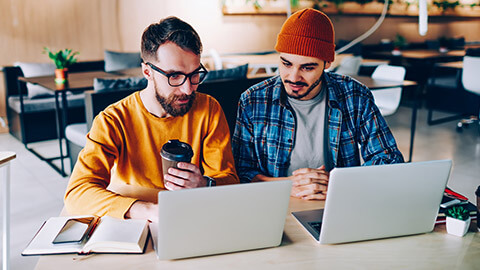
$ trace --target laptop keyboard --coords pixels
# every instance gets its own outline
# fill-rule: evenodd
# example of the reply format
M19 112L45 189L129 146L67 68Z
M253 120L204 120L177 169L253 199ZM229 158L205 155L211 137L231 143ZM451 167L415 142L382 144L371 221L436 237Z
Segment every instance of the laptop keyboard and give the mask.
M308 223L312 229L314 229L317 233L321 234L320 233L322 222L308 222Z

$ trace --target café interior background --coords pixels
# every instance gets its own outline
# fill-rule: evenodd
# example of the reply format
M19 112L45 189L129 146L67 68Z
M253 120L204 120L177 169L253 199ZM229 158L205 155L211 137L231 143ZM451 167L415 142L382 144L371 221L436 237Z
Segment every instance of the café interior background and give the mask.
M102 59L104 50L127 52L139 51L141 34L146 26L167 16L175 15L189 22L200 34L204 47L204 52L208 53L211 48L222 54L229 53L267 51L273 50L277 35L286 16L278 15L223 15L222 10L223 1L244 1L240 0L83 0L0 0L0 52L0 66L11 65L16 61L29 62L49 62L48 57L42 53L43 47L47 46L54 49L71 48L76 51L80 52L79 61L97 60ZM414 16L397 16L386 18L380 28L362 43L367 44L374 44L386 39L394 40L397 33L404 36L408 42L420 42L437 39L441 37L464 37L467 42L480 40L480 17L435 16L429 18L428 33L423 37L418 34L418 18ZM336 40L352 40L370 28L380 15L359 16L331 15L331 16L336 32ZM0 117L5 117L5 93L3 76L0 76ZM7 132L5 127L0 127L0 132Z

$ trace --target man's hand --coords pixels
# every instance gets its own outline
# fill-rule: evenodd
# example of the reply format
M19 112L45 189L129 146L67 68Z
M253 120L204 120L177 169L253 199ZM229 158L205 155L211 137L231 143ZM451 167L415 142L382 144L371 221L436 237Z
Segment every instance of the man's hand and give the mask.
M136 202L132 204L130 208L125 215L125 218L136 219L146 219L152 222L157 223L158 223L158 205L150 202L140 201L136 201Z
M204 178L200 170L196 165L189 163L183 162L179 162L177 165L178 169L172 167L168 169L168 173L164 175L165 188L169 190L177 190L187 188L203 187L207 185L207 181Z
M327 187L329 178L329 173L325 170L325 166L323 165L317 169L307 168L302 168L297 170L293 172L291 177L288 177L292 180L293 184L291 196L307 200L325 200L327 191Z

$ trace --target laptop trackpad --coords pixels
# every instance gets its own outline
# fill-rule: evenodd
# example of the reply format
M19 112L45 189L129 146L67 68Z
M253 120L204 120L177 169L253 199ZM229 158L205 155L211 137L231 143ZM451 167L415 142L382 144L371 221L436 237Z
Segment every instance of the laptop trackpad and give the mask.
M298 212L292 212L292 214L305 228L314 238L314 239L318 241L319 239L322 222L323 217L324 209L317 209L315 210L300 211Z

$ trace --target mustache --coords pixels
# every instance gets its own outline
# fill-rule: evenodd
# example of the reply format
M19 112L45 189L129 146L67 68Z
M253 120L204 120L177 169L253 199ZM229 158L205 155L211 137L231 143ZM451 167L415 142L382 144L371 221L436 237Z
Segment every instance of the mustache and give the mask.
M291 85L306 86L307 88L308 84L307 83L299 81L298 82L294 82L287 80L285 80L284 83L293 84Z
M179 100L184 100L186 99L191 100L195 98L195 94L194 92L190 95L185 95L187 94L179 95L172 95L174 96L170 97L170 101L173 102Z

